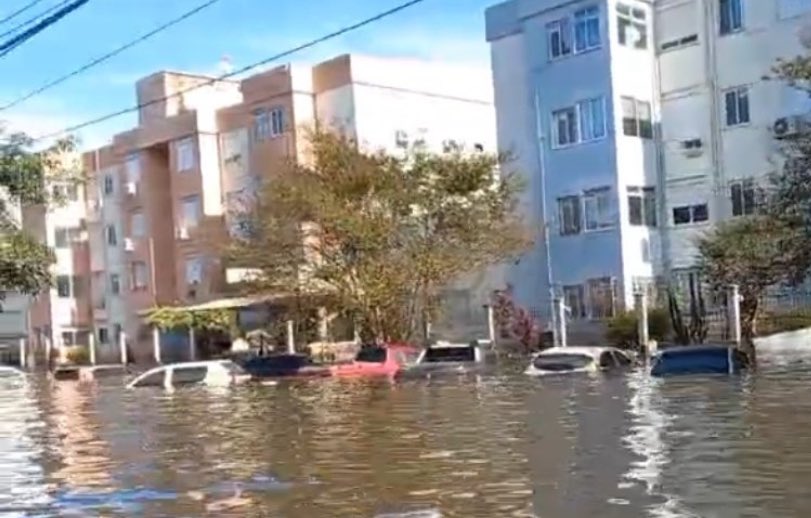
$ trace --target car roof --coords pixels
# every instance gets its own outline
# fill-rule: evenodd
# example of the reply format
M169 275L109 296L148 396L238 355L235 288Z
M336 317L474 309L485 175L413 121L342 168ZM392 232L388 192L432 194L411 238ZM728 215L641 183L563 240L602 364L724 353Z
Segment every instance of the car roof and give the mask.
M661 349L658 353L658 355L663 356L688 355L693 354L719 353L726 353L729 348L728 346L719 344L704 344L702 345L695 345L674 347L665 349Z
M544 350L537 354L538 356L542 356L558 354L563 354L584 355L596 358L604 352L608 352L610 351L625 354L624 352L614 347L596 346L567 346L565 347L555 347Z

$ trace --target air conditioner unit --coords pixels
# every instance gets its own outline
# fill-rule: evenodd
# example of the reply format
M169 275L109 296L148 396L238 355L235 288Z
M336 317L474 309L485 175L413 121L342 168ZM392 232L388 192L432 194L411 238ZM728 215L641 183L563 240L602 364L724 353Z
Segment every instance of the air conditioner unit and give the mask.
M680 141L680 143L683 154L688 157L696 157L700 156L703 152L703 142L701 138L691 138Z
M775 138L788 138L808 131L809 127L809 121L805 116L793 115L795 116L790 116L778 118L774 123L773 130Z
M138 189L138 185L137 183L133 181L129 181L126 185L126 190L129 195L133 195L137 194Z
M135 241L131 238L125 238L124 242L124 246L125 250L131 252L135 250Z
M179 239L184 240L189 239L189 231L187 227L183 226L184 227L178 227L176 230L176 237Z

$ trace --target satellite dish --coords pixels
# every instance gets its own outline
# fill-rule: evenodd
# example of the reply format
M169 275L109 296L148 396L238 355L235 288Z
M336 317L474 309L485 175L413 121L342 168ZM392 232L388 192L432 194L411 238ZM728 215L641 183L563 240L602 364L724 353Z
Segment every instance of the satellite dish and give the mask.
M804 24L798 31L798 38L801 44L806 48L811 49L811 24Z

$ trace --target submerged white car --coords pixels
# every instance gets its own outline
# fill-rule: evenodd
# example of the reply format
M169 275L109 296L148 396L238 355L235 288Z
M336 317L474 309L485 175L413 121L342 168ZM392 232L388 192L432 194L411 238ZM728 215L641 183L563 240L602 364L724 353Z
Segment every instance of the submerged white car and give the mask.
M241 368L230 360L218 360L214 361L185 362L170 364L153 368L137 377L127 385L128 389L144 387L159 387L170 388L185 385L228 386L244 383L252 377Z
M633 358L623 351L612 347L595 347L573 346L571 347L557 347L548 349L534 355L525 373L537 376L574 373L592 373L630 368L634 362Z

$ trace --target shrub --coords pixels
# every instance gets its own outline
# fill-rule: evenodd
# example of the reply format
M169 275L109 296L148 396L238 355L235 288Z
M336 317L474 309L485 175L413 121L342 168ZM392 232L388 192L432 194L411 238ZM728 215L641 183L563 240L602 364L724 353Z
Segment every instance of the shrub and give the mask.
M76 364L85 364L89 363L90 358L89 349L84 346L77 346L72 348L67 352L66 356L69 362Z
M636 313L632 311L629 311L620 313L607 321L605 337L612 345L622 348L632 348L638 346L638 319ZM670 317L668 312L663 309L653 309L648 312L648 319L649 335L650 339L662 342L667 336L670 330Z
M768 313L761 316L758 325L758 336L764 336L784 332L792 331L801 329L811 327L811 311L805 309L803 310L796 310L780 313Z

